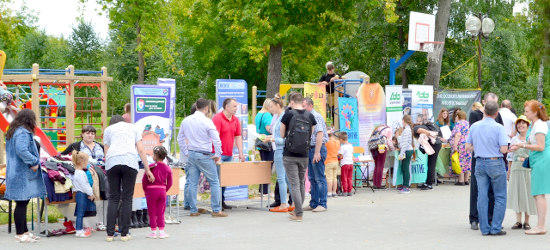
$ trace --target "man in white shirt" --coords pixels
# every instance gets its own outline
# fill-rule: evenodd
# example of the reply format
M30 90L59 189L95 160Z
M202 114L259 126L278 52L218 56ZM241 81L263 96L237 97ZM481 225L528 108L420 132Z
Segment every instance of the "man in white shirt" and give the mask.
M512 106L510 101L509 100L505 100L501 102L501 107L499 111L503 120L505 130L508 136L511 138L516 135L515 128L515 121L517 120L517 116L511 111Z
M190 216L199 216L200 214L196 206L198 179L201 172L204 174L211 187L211 195L212 217L225 217L228 215L221 211L221 190L217 172L216 162L219 162L222 150L219 134L213 122L205 116L209 113L210 101L201 98L195 103L196 109L194 114L187 117L182 121L178 137L182 158L187 158L186 173L189 177L189 204L191 212ZM212 153L212 144L214 149Z

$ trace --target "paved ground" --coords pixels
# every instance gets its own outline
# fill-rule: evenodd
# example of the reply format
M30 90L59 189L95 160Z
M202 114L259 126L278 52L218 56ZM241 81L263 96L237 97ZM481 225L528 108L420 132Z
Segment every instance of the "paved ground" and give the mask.
M77 239L72 236L66 236L42 239L35 247L43 249L113 249L123 247L129 249L268 249L276 248L289 249L483 249L550 249L550 235L538 236L526 236L522 230L514 230L508 229L515 223L515 216L511 210L507 210L504 226L509 235L498 237L482 237L479 231L470 230L468 222L468 207L469 187L458 187L451 184L439 185L434 191L414 191L407 195L401 195L392 190L373 193L364 188L352 197L329 199L329 211L322 213L306 212L303 223L289 222L286 214L277 214L254 210L233 209L227 218L213 218L208 215L190 218L187 211L183 213L182 224L168 226L166 230L172 237L162 240L145 239L146 229L132 229L134 239L128 242L117 241L110 243L105 242L105 232L97 232L89 239ZM13 235L8 235L4 224L0 229L0 249L21 249L30 247L13 241ZM536 226L536 217L532 217L531 224Z

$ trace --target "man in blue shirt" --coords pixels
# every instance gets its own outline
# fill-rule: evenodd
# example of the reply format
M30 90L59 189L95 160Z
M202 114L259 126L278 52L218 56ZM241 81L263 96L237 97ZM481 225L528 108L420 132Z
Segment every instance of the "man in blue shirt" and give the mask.
M495 121L498 114L498 104L495 102L488 102L485 106L485 116L483 120L472 125L466 143L467 150L474 151L476 159L476 169L475 176L477 180L478 193L477 204L480 228L483 235L505 235L506 231L502 231L502 222L504 218L506 206L506 171L502 155L508 151L509 138L503 126ZM488 194L489 184L493 187L495 203L493 211L493 216L491 226L488 222Z

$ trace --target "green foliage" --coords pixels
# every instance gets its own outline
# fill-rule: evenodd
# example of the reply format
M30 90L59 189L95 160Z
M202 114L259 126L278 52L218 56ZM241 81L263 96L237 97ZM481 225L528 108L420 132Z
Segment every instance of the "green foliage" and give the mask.
M91 23L80 20L77 24L77 26L72 28L72 32L68 41L70 50L68 56L68 61L77 69L81 69L98 70L102 66L101 61L103 53L103 46L98 36L95 32Z

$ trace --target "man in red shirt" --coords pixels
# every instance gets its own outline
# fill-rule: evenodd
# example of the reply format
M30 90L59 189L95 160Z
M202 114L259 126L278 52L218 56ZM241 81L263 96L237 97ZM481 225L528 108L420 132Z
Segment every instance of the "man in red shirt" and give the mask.
M222 149L221 162L228 162L232 161L233 147L236 143L238 149L240 162L244 162L245 158L243 152L243 142L239 118L235 116L238 106L238 104L236 100L232 98L226 98L223 103L223 111L215 115L212 120L218 131L219 132L222 145ZM224 197L225 187L222 187L222 205L223 209L231 209L231 206L225 205L225 195Z

